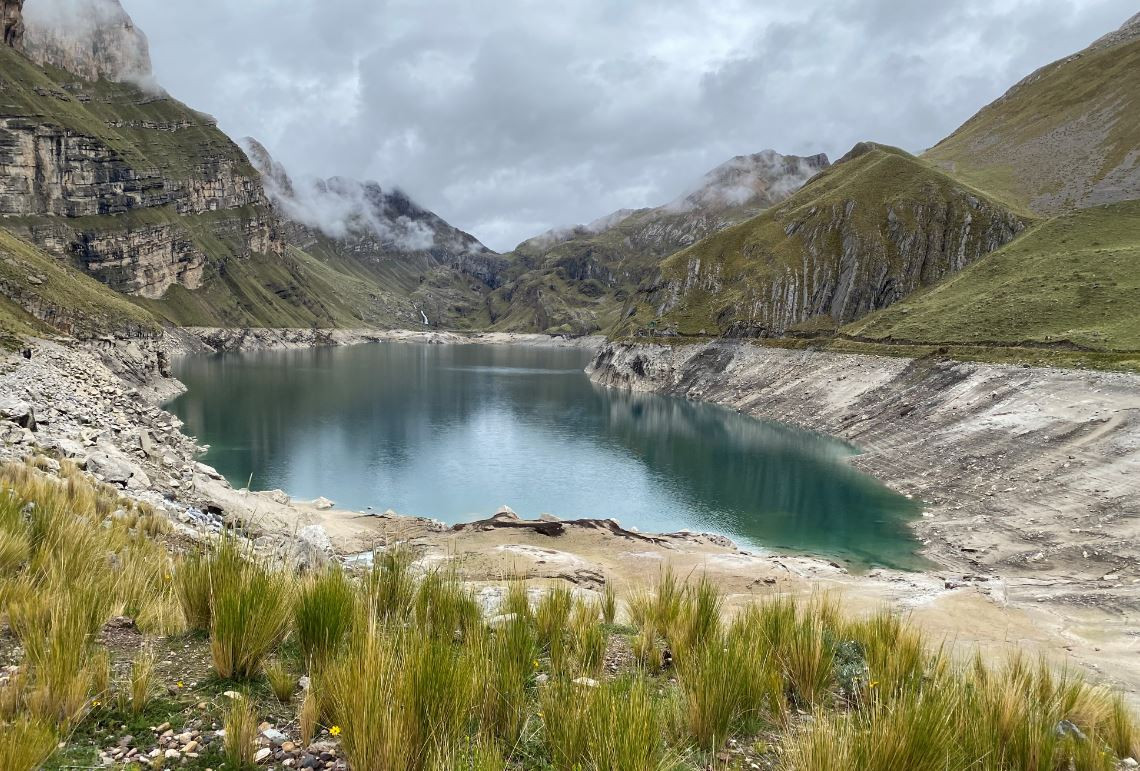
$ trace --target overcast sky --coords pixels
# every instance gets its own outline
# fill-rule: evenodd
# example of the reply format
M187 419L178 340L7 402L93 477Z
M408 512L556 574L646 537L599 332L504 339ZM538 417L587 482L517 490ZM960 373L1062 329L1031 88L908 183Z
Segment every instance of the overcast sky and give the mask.
M735 155L772 148L784 153L843 155L857 140L870 139L921 152L1033 69L1087 45L1137 12L1136 0L959 0L932 4L910 0L455 0L121 0L151 41L157 78L175 97L216 116L229 135L258 137L294 175L349 176L403 188L416 200L500 251L553 226L587 222L612 210L662 204L681 193L706 171Z

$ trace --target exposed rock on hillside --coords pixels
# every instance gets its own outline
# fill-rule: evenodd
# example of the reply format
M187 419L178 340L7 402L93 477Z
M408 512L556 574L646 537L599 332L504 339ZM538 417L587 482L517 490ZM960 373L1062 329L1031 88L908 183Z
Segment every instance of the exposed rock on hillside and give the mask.
M24 11L26 30L24 45L26 53L38 63L65 70L92 82L104 79L115 81L129 81L154 87L148 41L117 0L33 0Z
M492 297L491 314L497 328L545 330L559 332L588 333L613 326L632 291L658 268L660 260L786 199L830 163L824 154L809 157L787 156L769 150L752 155L736 157L706 175L695 189L667 205L652 209L616 212L589 225L561 231L553 231L521 244L510 257L515 264L510 281Z
M1027 221L980 193L959 184L903 151L863 142L837 164L821 174L785 203L668 258L656 279L646 282L631 308L630 330L643 326L688 335L770 336L805 328L826 330L888 305L956 271L1012 240L1025 226Z
M21 49L25 30L22 14L23 0L0 0L0 32L2 32L4 45Z

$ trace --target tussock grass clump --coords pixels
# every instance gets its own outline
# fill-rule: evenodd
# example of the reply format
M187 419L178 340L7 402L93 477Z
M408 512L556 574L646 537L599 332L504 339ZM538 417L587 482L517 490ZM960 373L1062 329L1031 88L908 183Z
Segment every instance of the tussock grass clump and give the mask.
M248 697L239 697L231 700L224 717L224 751L227 762L235 769L245 769L253 767L257 747L258 721L253 702Z
M616 622L617 612L617 595L612 583L608 582L604 586L601 610L602 609L603 622L608 625L612 625Z
M376 617L382 620L407 618L411 614L416 593L416 582L413 569L416 554L407 546L397 546L392 548L374 553L372 566L363 578L364 592L373 613Z
M248 679L260 673L264 661L282 640L288 631L291 618L290 609L291 581L286 577L253 560L242 560L241 567L212 575L212 593L210 635L210 648L215 670L221 678Z
M131 713L136 716L141 715L149 705L154 693L154 681L156 658L152 650L144 650L138 654L132 663L130 675L130 699L129 708Z
M21 718L15 722L0 726L0 767L8 771L35 771L43 765L53 753L56 747L57 737L50 725L36 720Z
M526 619L516 616L512 621L495 629L486 640L485 674L482 686L482 722L489 732L508 746L515 746L519 741L529 716L530 688L534 680L539 648L533 627Z
M431 571L420 580L413 603L414 624L422 631L430 636L446 639L465 637L482 624L481 612L477 603L454 572Z
M319 668L327 659L340 651L353 624L356 607L356 591L344 571L337 567L332 567L303 581L300 587L294 611L294 633L304 661L309 665Z
M366 629L357 632L347 654L330 664L323 676L322 701L332 720L342 728L342 745L353 769L426 769L459 751L478 706L483 668L469 647L422 634L416 627L384 625L372 620Z
M267 663L264 668L265 676L276 699L283 704L287 704L291 701L299 683L299 677L292 672L281 660L274 660Z
M533 617L526 580L520 576L514 576L507 583L507 587L501 610L501 614L512 614L519 618L532 621Z
M312 688L305 690L298 718L298 724L303 745L307 746L311 744L316 734L320 717L320 704Z
M247 560L236 540L227 536L211 549L201 551L182 557L176 564L174 575L174 589L188 626L192 630L205 632L211 628L215 598L219 589L236 585L247 567Z
M632 771L659 771L676 766L678 755L668 748L664 726L666 721L661 703L653 696L650 686L642 679L634 677L617 680L595 688L562 682L546 689L542 695L544 741L554 768L560 771L574 771L578 769L620 769Z

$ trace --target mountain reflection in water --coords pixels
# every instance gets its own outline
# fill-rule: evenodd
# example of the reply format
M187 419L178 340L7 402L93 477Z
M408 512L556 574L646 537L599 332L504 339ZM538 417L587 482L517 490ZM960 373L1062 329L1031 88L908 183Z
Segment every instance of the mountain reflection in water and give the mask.
M645 531L701 530L725 534L742 544L847 559L855 566L922 567L907 522L918 514L918 506L847 465L852 449L833 439L742 416L719 407L660 396L604 389L591 383L582 372L589 356L577 350L506 346L382 343L366 346L184 358L176 363L176 374L190 389L170 406L187 424L186 430L212 446L206 459L236 485L244 485L252 473L254 489L282 488L297 498L331 497L342 507L388 509L455 522L485 517L505 503L524 516L611 517Z

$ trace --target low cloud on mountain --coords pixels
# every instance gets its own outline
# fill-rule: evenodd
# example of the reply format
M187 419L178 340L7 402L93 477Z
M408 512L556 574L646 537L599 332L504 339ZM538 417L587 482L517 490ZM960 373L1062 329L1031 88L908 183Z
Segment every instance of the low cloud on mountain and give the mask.
M499 249L565 223L587 222L616 209L660 205L724 160L771 147L783 153L842 155L858 140L871 139L921 152L1032 69L1082 47L1136 12L1130 0L977 0L931 5L899 0L780 0L768 3L722 0L707 3L592 0L560 5L511 0L493 5L452 0L332 0L302 3L279 0L183 2L123 1L150 38L159 81L176 96L218 117L232 136L259 136L294 174L378 179L407 189L414 199Z

